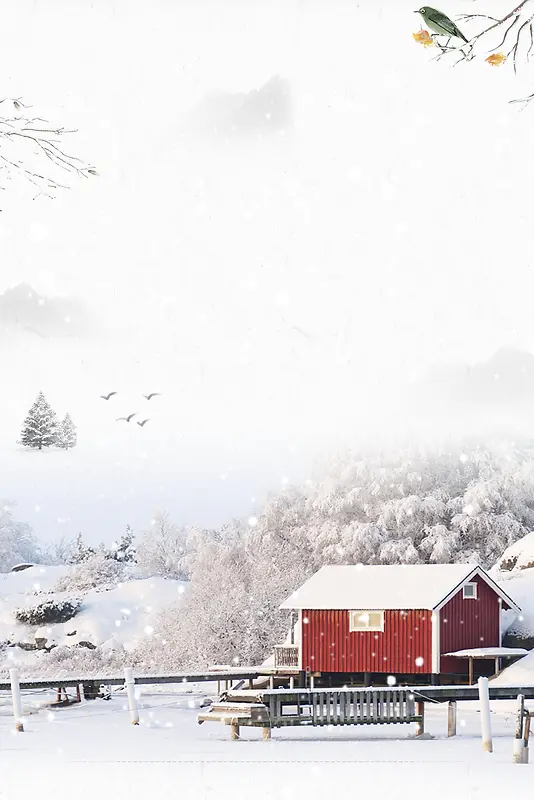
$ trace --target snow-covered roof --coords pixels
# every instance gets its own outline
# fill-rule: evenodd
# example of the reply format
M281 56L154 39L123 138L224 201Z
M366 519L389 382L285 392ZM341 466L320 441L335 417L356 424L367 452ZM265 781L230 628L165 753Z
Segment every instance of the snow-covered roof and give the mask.
M479 567L469 564L450 564L446 565L382 565L324 566L297 590L281 605L281 609L369 609L374 610L401 609L435 609L470 577L479 574L505 599L515 606L498 585Z
M522 656L526 655L528 651L522 648L491 647L489 648L476 648L463 650L447 653L444 655L460 658L471 658L475 659L496 658Z

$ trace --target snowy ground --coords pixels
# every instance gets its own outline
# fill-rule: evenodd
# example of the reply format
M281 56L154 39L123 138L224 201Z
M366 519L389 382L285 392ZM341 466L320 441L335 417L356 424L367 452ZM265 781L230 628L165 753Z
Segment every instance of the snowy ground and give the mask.
M404 800L430 795L435 800L454 797L464 800L490 800L528 792L534 778L534 765L512 764L513 702L492 702L494 753L482 752L479 716L475 703L459 703L458 736L446 739L446 706L427 706L427 730L435 739L414 740L414 726L285 729L274 731L272 741L263 743L258 730L243 730L243 741L231 742L228 728L216 723L196 724L202 689L164 687L156 691L147 687L141 696L141 726L131 726L124 696L117 692L109 702L100 700L52 712L41 707L44 697L38 693L24 694L25 733L14 734L8 695L0 695L0 796L7 798L114 800L123 796L131 800L151 798L207 799L244 798L327 798L333 794L350 798L360 796Z

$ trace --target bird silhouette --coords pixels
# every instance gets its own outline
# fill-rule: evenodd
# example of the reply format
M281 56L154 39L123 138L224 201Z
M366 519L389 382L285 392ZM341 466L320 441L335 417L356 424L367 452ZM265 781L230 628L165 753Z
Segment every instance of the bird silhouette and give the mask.
M162 394L158 392L153 392L147 395L142 395L146 398L145 399L149 400L153 398L155 396L159 396Z
M135 412L126 417L117 418L116 421L121 421L123 420L127 422L130 422L132 418L136 415L137 412Z
M137 424L141 427L143 427L149 420L148 418L139 422L138 420Z
M101 399L108 400L114 395L118 394L117 393L116 391L112 391L107 395L100 395Z

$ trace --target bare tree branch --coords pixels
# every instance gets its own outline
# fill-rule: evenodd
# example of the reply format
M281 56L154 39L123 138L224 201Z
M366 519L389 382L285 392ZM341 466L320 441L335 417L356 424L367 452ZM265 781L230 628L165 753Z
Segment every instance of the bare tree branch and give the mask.
M37 196L42 195L53 198L57 190L69 188L67 181L60 179L61 174L67 173L84 178L97 174L96 169L65 150L63 144L64 138L77 131L51 125L44 118L27 116L25 111L31 107L23 102L20 98L0 98L0 104L12 105L13 110L5 115L0 115L0 189L5 190L7 182L20 177L37 188Z

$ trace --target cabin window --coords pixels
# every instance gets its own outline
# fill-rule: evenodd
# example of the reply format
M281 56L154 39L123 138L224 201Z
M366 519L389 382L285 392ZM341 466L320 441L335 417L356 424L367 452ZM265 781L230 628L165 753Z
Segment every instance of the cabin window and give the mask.
M473 582L469 582L471 583L466 583L463 587L463 599L477 599L477 584Z
M384 612L375 610L354 610L349 612L349 632L374 631L384 632Z

